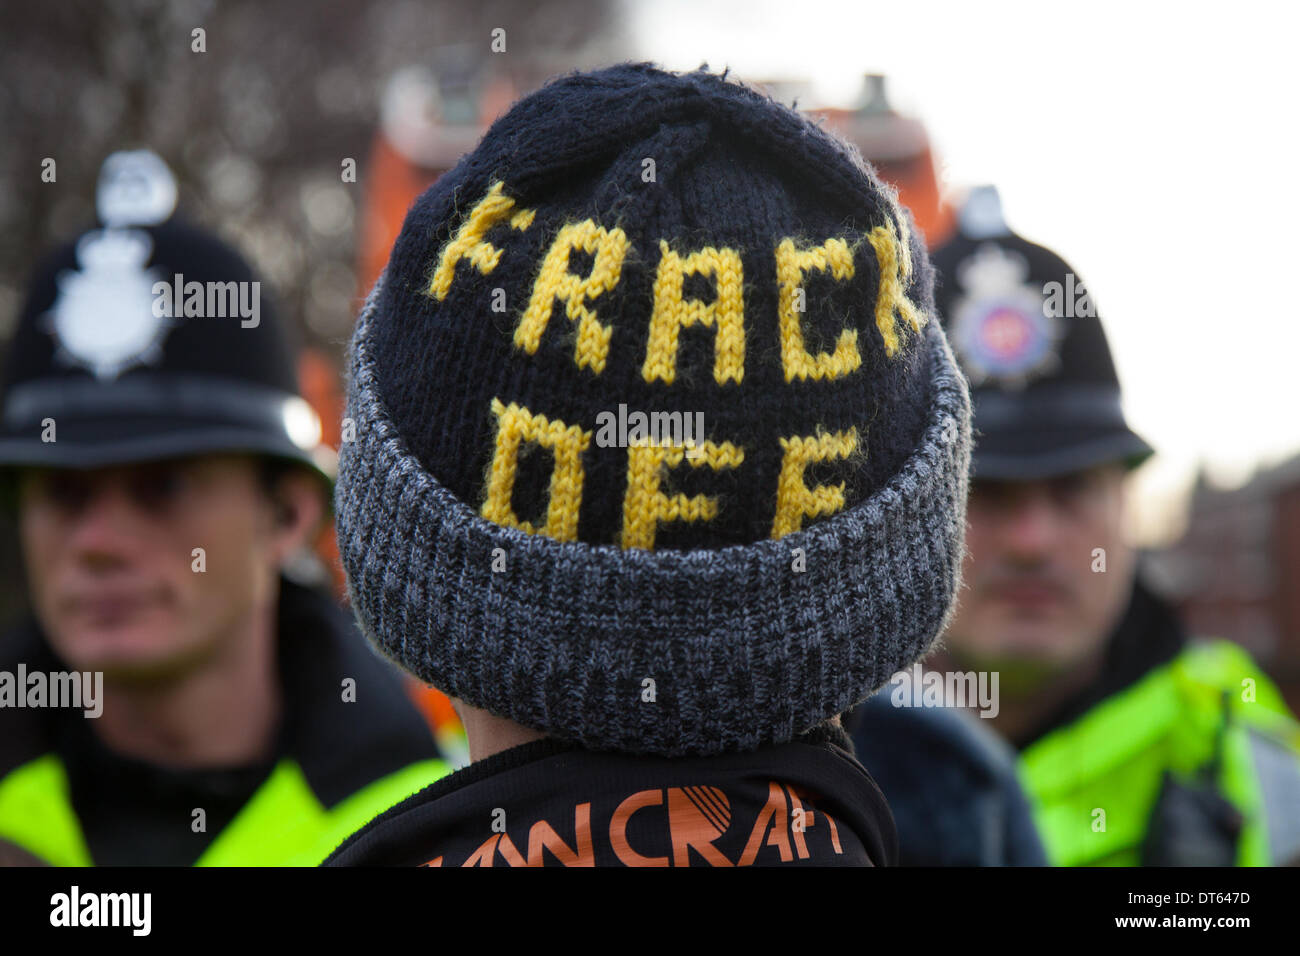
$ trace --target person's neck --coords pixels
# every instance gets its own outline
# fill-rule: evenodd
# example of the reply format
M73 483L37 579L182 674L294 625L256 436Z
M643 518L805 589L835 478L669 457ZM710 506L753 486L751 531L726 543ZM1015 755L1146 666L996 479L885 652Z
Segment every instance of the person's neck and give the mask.
M452 698L453 706L465 729L470 752L470 763L477 762L514 747L546 738L546 734ZM829 722L841 728L840 715L836 714Z
M233 767L260 762L273 754L281 716L282 696L277 665L276 602L274 596L268 606L254 609L212 656L177 679L143 682L105 680L103 713L92 724L101 741L113 751L144 761L174 767Z
M1050 715L1063 701L1096 678L1104 663L1104 652L1099 650L1086 659L1072 666L1055 670L1039 670L976 662L942 651L934 654L925 663L925 670L940 671L993 670L999 673L997 708L993 716L981 713L973 703L969 709L981 718L980 723L988 726L1010 742L1021 740Z
M514 747L545 738L545 734L489 712L466 704L462 701L452 700L464 728L469 747L471 764Z

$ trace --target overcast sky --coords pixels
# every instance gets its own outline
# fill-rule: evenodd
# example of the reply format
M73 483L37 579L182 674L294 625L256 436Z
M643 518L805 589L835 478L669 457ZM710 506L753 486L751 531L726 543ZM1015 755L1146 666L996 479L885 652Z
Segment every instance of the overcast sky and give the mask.
M1084 278L1111 339L1132 423L1161 453L1138 475L1139 539L1155 540L1174 527L1172 510L1201 460L1221 484L1239 483L1256 467L1300 453L1300 274L1295 224L1300 220L1297 6L1289 3L1088 3L938 2L661 0L627 5L640 55L674 69L729 66L748 77L811 80L817 105L851 105L865 72L887 73L895 105L926 121L951 188L990 182L999 186L1010 227L1064 256Z

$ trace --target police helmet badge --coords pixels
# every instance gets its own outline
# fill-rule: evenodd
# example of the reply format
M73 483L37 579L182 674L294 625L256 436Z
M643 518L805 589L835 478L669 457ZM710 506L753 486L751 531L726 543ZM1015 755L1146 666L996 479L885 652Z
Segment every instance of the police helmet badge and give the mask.
M75 247L79 270L66 270L57 277L58 295L42 323L58 343L57 359L65 364L84 367L100 380L111 380L133 366L158 363L162 356L162 343L173 324L169 295L155 296L154 285L162 276L146 267L154 247L150 233L136 227L165 222L175 207L177 195L176 181L161 159L147 150L113 154L104 163L98 184L97 208L105 228L86 233Z
M981 246L955 270L964 294L956 299L952 308L950 338L963 363L972 386L990 382L1005 388L1020 389L1033 379L1049 373L1059 365L1057 348L1064 331L1058 318L1048 307L1043 291L1026 281L1031 268L1023 256L989 241Z

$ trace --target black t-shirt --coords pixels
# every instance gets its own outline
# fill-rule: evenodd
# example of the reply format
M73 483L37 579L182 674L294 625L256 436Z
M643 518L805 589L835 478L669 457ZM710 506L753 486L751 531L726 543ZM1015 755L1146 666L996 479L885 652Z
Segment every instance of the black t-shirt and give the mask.
M674 759L592 751L552 739L521 745L476 763L429 786L383 814L346 841L323 865L574 866L894 865L898 842L889 808L869 774L852 755L852 745L841 729L825 726L795 741L749 753Z
M59 722L58 749L68 773L71 798L93 859L100 865L187 865L195 861L213 840L237 815L273 770L274 761L223 769L187 769L162 767L117 754L106 747L78 714L64 714ZM196 829L196 819L202 820L202 828ZM199 819L194 810L204 811Z

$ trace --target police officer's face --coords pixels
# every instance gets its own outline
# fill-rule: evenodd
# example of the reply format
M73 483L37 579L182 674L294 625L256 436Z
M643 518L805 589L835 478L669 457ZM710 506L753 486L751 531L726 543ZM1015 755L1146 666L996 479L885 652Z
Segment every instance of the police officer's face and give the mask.
M1134 557L1120 534L1124 503L1124 468L1112 464L1045 481L974 481L968 508L967 555L959 606L945 639L954 654L996 667L1002 662L1023 672L1061 671L1084 660L1105 642L1128 598Z
M104 671L106 676L151 677L186 669L221 651L258 610L273 600L276 568L294 542L288 541L274 504L262 486L254 459L236 456L207 456L143 465L88 471L34 469L20 479L20 529L32 603L54 649L75 669Z

